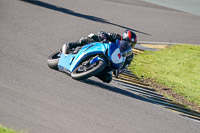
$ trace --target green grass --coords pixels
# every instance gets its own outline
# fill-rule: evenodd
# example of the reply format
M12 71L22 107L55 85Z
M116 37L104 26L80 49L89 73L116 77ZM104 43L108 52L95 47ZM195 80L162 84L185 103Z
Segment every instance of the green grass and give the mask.
M134 59L129 68L136 75L141 78L148 78L155 79L156 82L163 85L170 87L177 93L183 96L187 99L200 105L200 46L196 45L174 45L170 47L163 50L154 52L150 51L146 51L142 54L137 55Z
M0 133L23 133L21 132L15 131L15 130L4 127L0 125Z

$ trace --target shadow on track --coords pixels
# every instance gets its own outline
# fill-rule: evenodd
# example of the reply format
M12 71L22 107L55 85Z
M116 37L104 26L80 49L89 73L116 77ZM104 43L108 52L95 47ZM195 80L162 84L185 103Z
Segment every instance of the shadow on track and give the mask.
M94 86L110 91L126 96L136 99L141 100L146 102L155 103L143 97L137 95L125 90L121 89L117 87L110 86L109 84L103 84L105 83L95 81L90 79L85 79L87 80L82 80L81 82Z
M162 106L171 110L173 110L180 113L180 115L190 118L195 120L200 121L200 113L186 108L184 106L171 102L164 101L156 99L149 97L145 97L137 95L129 89L129 91L122 89L121 89L117 87L110 86L109 84L103 84L105 83L95 81L90 79L85 79L87 80L82 80L81 82L94 86L110 91L132 98L143 101L158 105Z
M135 94L135 92L138 92L130 89L130 87L127 88L124 84L123 86L128 90L121 89L117 87L110 86L109 84L106 84L89 79L88 79L81 81L81 82L94 86L111 91L119 94L133 98L139 100L147 102L154 104L159 105L165 108L176 111L177 112L182 116L187 117L191 119L196 120L199 122L200 122L200 113L196 111L185 108L185 106L177 103L175 103L172 101L161 97L161 98L154 96L144 96L140 91L140 94ZM149 92L150 95L153 92ZM133 86L132 86L133 88L135 87ZM119 85L118 82L117 84ZM141 94L141 96L139 95ZM158 93L157 95L159 95Z
M72 10L71 10L64 8L54 5L44 2L37 0L19 0L23 2L24 2L38 6L53 10L63 13L74 16L89 20L97 22L102 23L113 25L118 27L131 30L136 32L139 33L150 36L152 35L144 32L142 32L134 29L128 28L128 27L113 23L101 18L89 15L87 15L75 12Z

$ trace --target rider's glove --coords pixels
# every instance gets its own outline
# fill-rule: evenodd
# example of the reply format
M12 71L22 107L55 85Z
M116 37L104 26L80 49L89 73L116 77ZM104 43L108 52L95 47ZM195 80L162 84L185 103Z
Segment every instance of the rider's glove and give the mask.
M120 35L117 33L110 33L110 35L109 35L113 40L120 39L121 39L121 35Z
M98 35L101 41L106 40L107 40L107 33L102 31L98 32Z
M88 36L88 38L92 39L94 42L98 42L101 41L98 35L93 34L95 33L90 33Z

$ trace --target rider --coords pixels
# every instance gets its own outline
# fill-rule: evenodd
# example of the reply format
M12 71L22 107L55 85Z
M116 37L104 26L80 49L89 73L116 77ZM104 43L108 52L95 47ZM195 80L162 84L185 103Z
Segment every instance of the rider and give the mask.
M83 37L79 40L78 41L64 44L62 48L62 52L65 54L67 54L71 52L75 53L78 52L78 51L80 47L81 46L94 42L108 41L116 43L116 40L120 40L120 42L118 42L120 46L120 51L122 56L126 57L126 59L123 65L120 69L121 70L125 69L128 65L129 66L133 58L133 54L132 49L135 45L137 42L137 37L135 33L134 32L130 30L126 30L123 34L122 37L120 34L116 33L107 33L103 31L98 32L98 34L96 35L92 33L85 37ZM97 77L104 82L109 83L112 79L112 74L113 73L109 72L99 76ZM114 71L114 74L117 75L119 71Z

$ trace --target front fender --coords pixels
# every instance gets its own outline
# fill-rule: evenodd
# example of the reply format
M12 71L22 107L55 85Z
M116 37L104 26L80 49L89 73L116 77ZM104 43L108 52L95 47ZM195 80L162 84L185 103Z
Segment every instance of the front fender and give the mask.
M95 63L101 60L102 61L103 61L106 66L107 66L107 65L106 61L102 58L98 56L94 58L90 61L90 65L91 64Z

